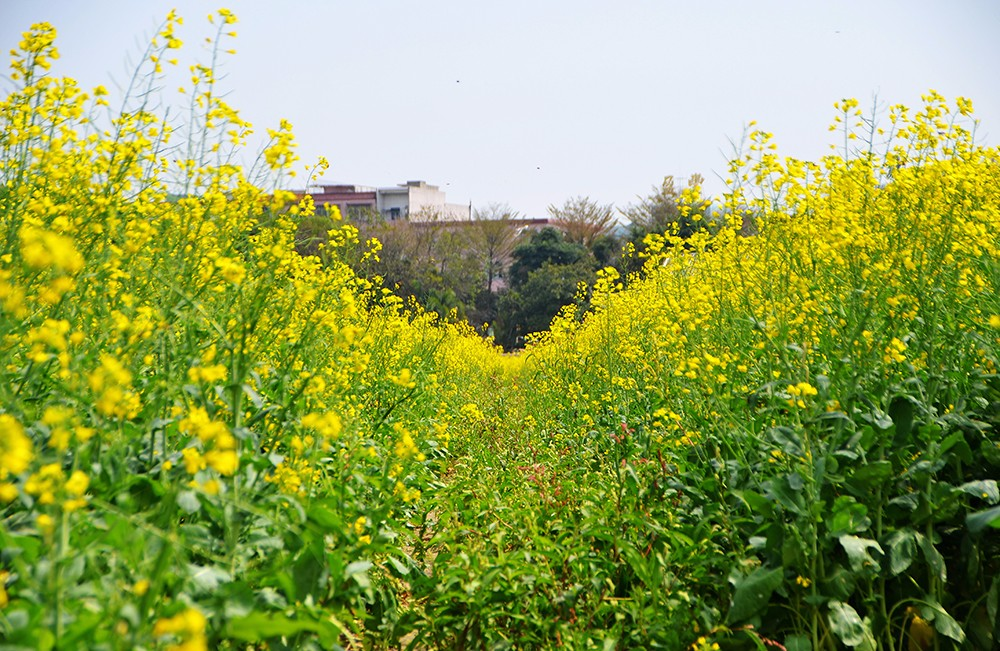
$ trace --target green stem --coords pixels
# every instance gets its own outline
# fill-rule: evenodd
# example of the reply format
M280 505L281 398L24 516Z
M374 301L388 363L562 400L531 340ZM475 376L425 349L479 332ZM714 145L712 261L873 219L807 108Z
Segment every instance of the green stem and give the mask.
M61 563L66 550L69 546L69 527L68 514L64 511L60 514L59 529L59 538L58 543L52 550L51 582L54 610L55 648L59 648L64 631L62 601L61 596Z

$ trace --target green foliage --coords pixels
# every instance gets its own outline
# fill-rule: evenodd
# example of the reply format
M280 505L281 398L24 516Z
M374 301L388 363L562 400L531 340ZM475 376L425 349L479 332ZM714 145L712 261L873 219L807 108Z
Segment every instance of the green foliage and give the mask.
M581 244L567 241L561 232L550 226L533 233L512 251L513 261L508 272L509 290L500 297L498 309L498 322L497 342L509 349L520 346L527 334L545 330L555 315L565 306L579 301L580 289L593 282L595 261L589 250Z
M545 331L554 317L566 306L579 301L581 288L592 283L595 277L592 263L585 259L569 264L555 264L545 260L540 267L529 272L524 282L514 286L500 297L499 313L500 329L497 336L497 342L509 348L529 334Z
M512 254L514 259L508 274L508 280L511 287L519 287L526 283L531 272L541 268L546 263L557 266L570 265L587 259L588 251L582 244L567 241L559 231L551 227L546 227L531 234L528 240L515 247Z

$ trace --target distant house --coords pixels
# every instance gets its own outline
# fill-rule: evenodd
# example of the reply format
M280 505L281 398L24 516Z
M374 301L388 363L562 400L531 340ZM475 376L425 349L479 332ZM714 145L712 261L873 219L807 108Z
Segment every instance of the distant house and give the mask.
M366 212L373 212L377 210L377 188L354 185L324 185L304 191L295 192L300 196L304 194L311 194L318 213L325 213L327 205L336 206L344 217L356 219L361 217Z
M335 205L345 217L358 219L366 213L377 213L388 221L404 220L417 222L422 221L467 221L471 219L471 205L447 203L445 193L438 188L423 181L410 181L396 186L378 188L354 185L324 185L295 193L299 195L308 193L312 196L318 212L326 205Z
M378 210L387 220L404 219L412 221L467 221L471 219L471 205L447 203L444 192L436 186L430 185L423 181L409 181L398 186L378 189Z

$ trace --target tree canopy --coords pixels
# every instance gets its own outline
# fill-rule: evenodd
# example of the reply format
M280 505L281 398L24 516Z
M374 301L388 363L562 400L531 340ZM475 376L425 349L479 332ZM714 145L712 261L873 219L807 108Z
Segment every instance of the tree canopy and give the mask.
M551 223L563 232L567 240L591 248L600 237L610 235L615 225L614 208L613 204L600 204L585 196L578 196L566 200L562 206L548 205L548 211Z

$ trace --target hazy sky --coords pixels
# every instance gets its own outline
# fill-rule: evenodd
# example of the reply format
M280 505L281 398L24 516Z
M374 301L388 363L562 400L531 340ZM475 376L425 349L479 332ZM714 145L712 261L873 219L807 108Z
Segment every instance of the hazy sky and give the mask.
M827 153L834 101L846 97L917 107L920 95L933 87L951 100L958 94L972 98L981 122L980 141L1000 145L1000 1L967 1L671 0L506 0L500 3L471 0L233 1L225 5L238 15L236 54L223 62L230 102L262 133L285 117L293 123L303 163L325 154L332 163L324 181L382 186L420 179L442 186L453 202L506 202L526 216L545 216L546 206L580 194L622 207L647 193L667 175L705 174L709 191L720 192L730 146L751 119L775 134L781 155L814 159ZM135 59L171 6L182 15L187 62L204 56L200 43L211 30L205 18L215 3L149 0L0 0L0 45L10 50L32 22L51 21L59 31L57 73L74 77L86 88L128 80L126 59ZM180 102L171 88L166 101Z

